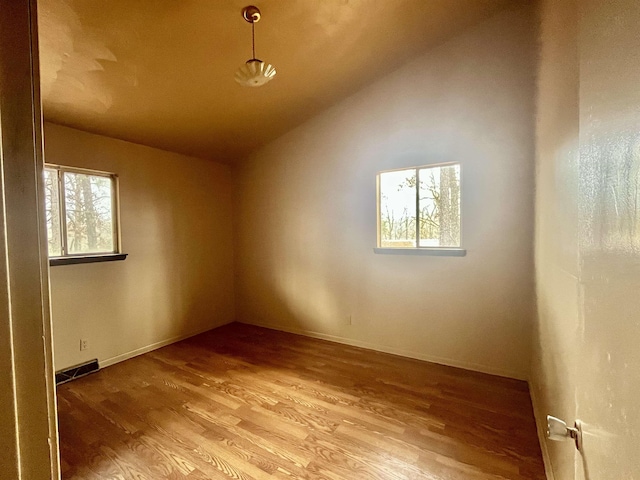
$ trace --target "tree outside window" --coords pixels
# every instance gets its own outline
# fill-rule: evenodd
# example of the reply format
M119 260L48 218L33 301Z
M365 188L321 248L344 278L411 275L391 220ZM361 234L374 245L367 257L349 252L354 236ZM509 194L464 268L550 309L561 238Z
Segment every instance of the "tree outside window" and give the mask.
M49 257L59 257L101 253L116 253L118 248L116 225L116 175L94 172L90 172L62 167L46 166L44 172L46 224L47 228Z
M460 164L448 164L444 165L415 167L406 169L378 173L378 201L379 247L388 248L420 248L461 247L460 190Z

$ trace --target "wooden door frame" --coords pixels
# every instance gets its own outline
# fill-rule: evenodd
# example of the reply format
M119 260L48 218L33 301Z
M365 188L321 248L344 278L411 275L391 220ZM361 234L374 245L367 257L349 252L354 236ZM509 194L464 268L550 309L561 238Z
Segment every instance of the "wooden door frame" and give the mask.
M44 210L42 120L40 89L36 0L0 0L0 106L0 352L0 465L0 479L43 480L59 478L59 462L53 356L49 294L49 278Z

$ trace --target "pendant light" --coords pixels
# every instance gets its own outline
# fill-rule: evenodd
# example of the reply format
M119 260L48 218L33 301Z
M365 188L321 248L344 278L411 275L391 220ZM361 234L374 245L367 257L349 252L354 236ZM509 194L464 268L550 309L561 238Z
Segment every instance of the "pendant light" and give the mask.
M276 74L276 70L274 66L256 58L255 51L255 24L260 20L261 16L260 10L254 6L247 6L242 11L242 15L245 20L251 24L252 34L252 58L247 61L243 66L238 69L235 75L236 82L243 86L256 87L263 85L270 81Z

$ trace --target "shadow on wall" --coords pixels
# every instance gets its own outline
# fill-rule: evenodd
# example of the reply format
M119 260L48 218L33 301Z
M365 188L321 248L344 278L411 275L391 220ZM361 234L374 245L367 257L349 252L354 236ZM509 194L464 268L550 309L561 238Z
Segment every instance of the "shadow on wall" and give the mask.
M533 17L528 6L502 12L386 76L261 149L238 167L236 227L238 233L237 250L238 320L277 328L320 333L326 337L423 359L523 379L528 375L533 297L532 233L533 229L533 119L535 58ZM376 241L376 173L383 170L433 164L445 161L461 162L463 247L469 252L466 257L437 257L373 254Z

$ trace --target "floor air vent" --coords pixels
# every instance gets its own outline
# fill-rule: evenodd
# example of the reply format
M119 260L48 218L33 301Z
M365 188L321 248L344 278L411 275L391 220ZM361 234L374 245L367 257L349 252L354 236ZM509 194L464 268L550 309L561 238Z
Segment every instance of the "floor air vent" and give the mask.
M77 365L69 368L58 372L56 372L56 385L62 384L67 382L84 376L99 370L98 359L94 359L90 361L79 365Z

